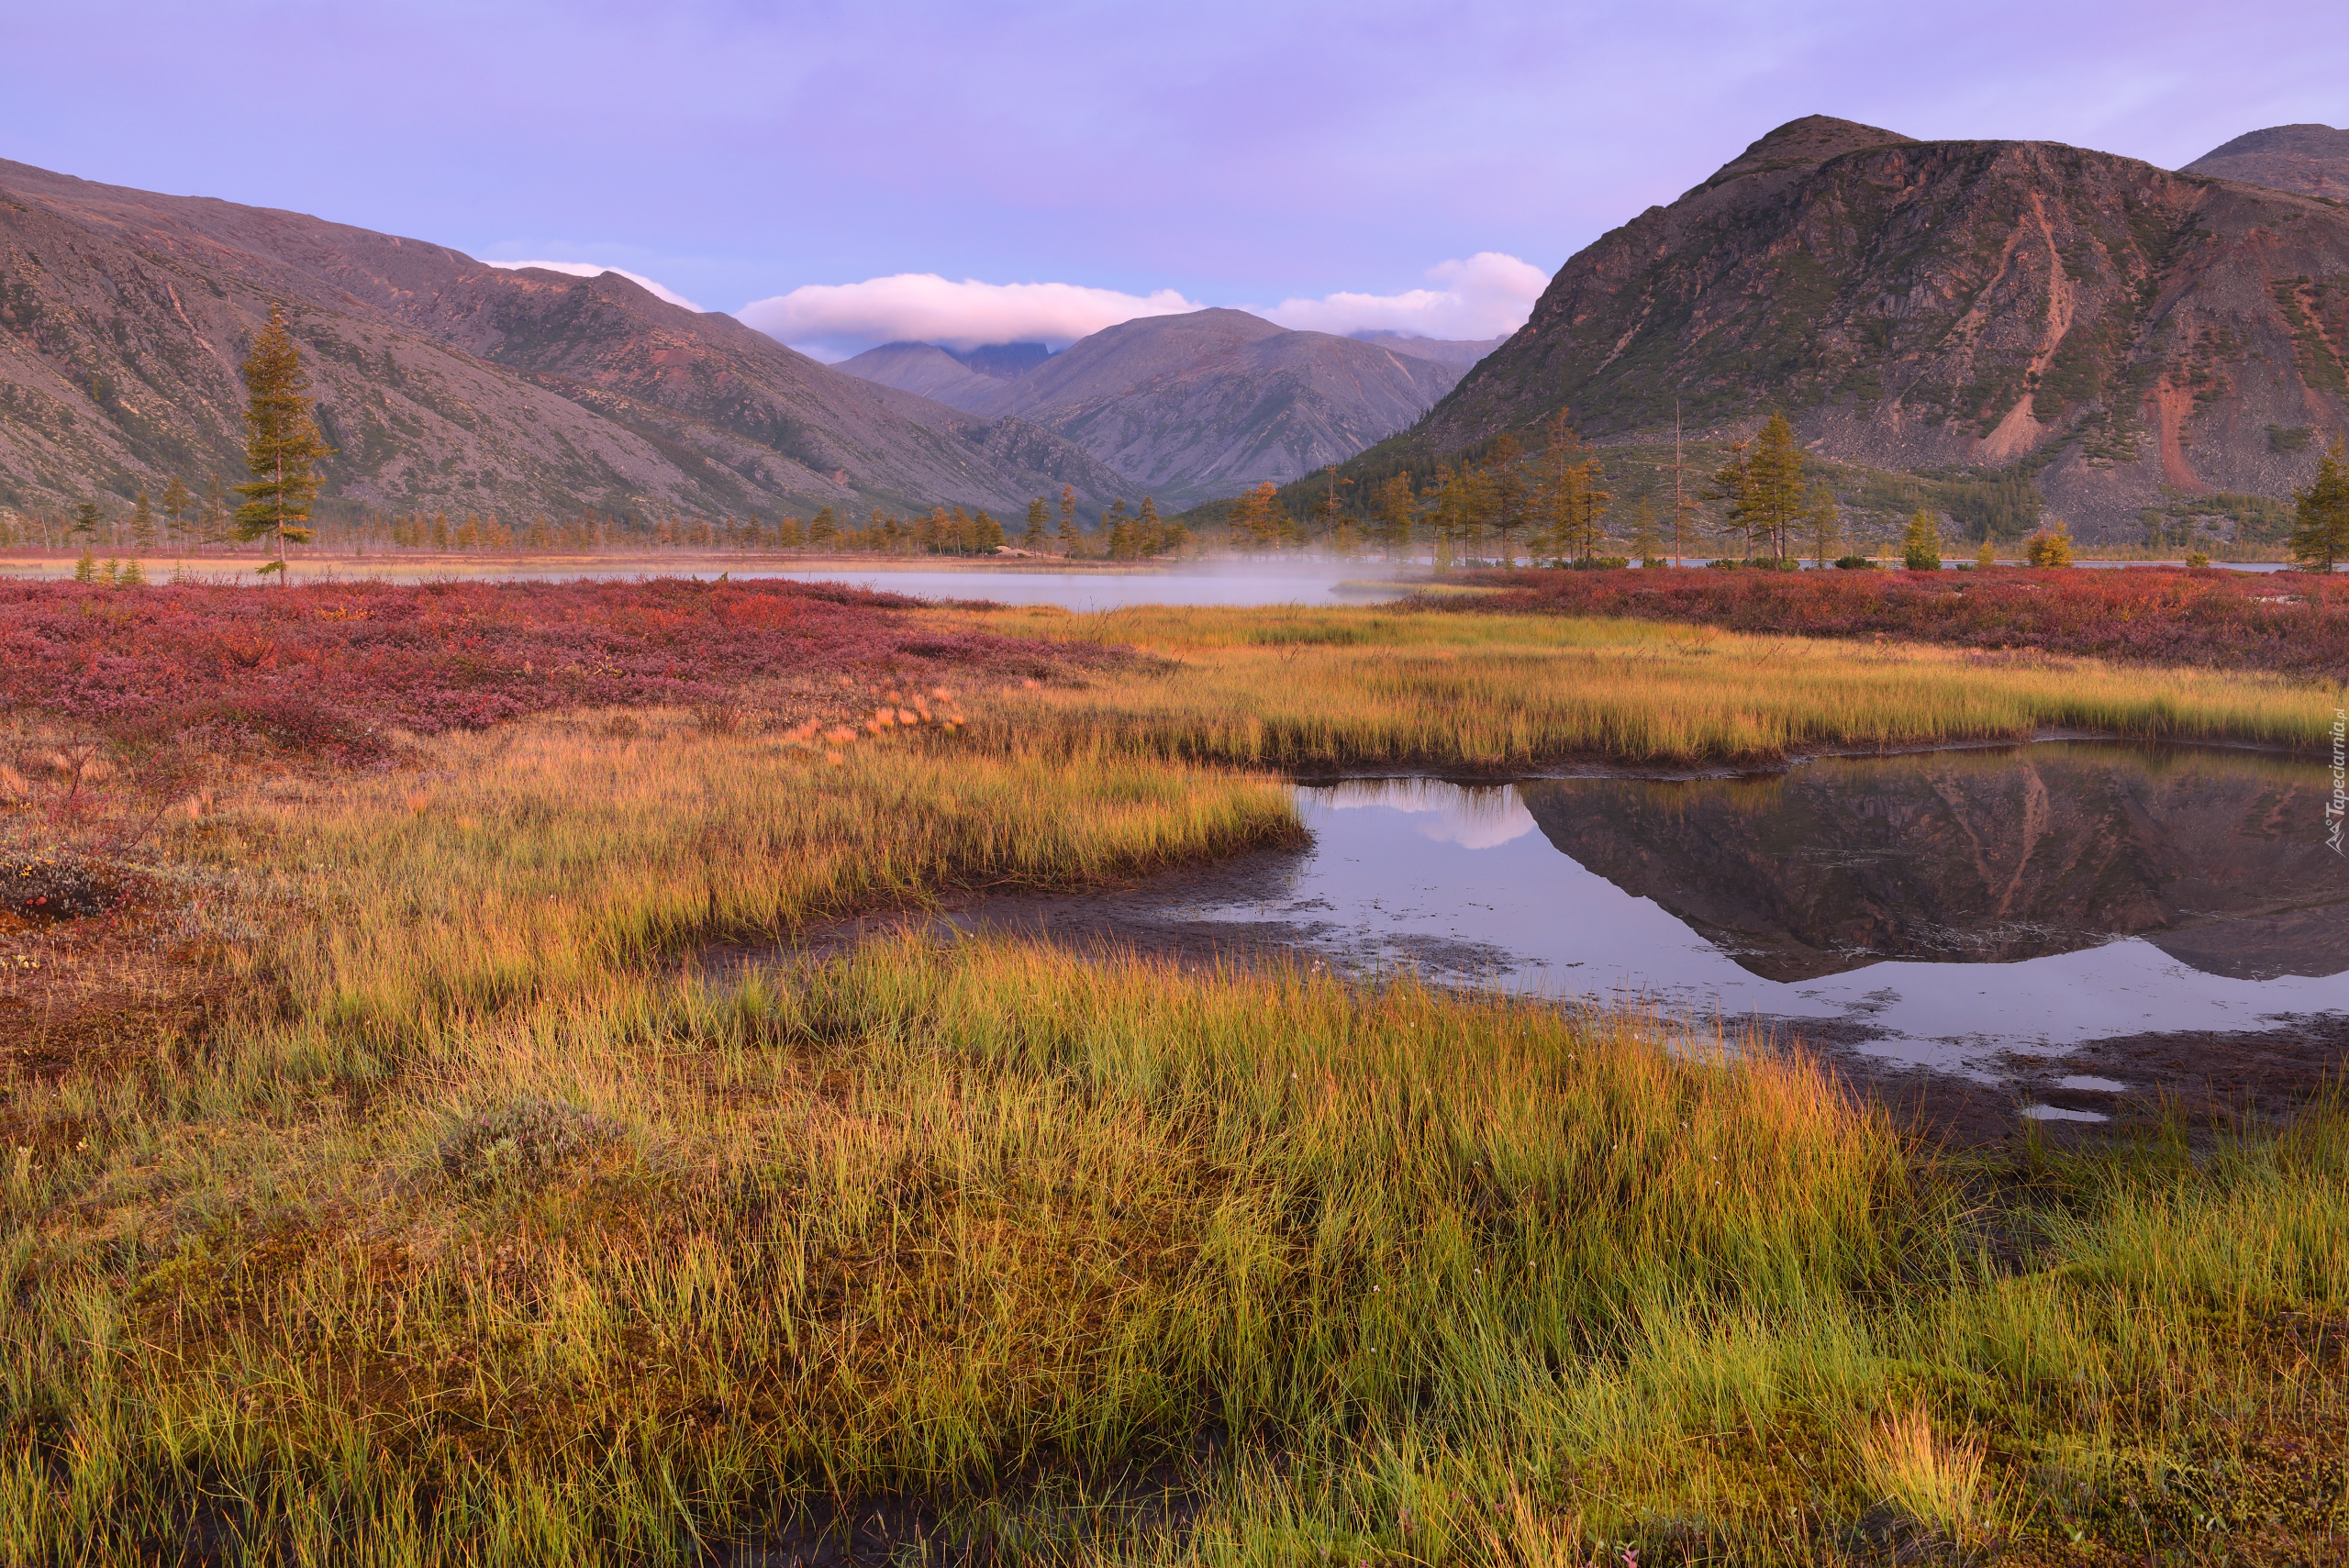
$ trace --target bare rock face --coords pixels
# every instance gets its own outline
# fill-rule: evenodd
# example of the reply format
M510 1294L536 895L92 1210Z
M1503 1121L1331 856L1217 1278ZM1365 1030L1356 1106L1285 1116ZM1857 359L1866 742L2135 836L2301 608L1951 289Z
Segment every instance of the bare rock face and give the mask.
M2349 201L2349 131L2312 123L2266 128L2232 139L2184 167L2184 172L2339 201Z
M1564 406L1588 435L1620 440L1669 436L1676 405L1692 432L1742 435L1779 410L1820 455L1885 467L2024 471L2085 539L2135 534L2138 512L2176 494L2285 493L2307 481L2327 439L2349 428L2349 211L2321 197L2243 185L2050 142L1915 141L1887 131L1813 117L1776 130L1669 207L1653 207L1574 256L1552 281L1525 328L1476 365L1408 439L1427 456L1453 452L1505 428L1530 429Z
M1017 511L1030 497L1074 482L1090 510L1115 495L1119 477L1045 430L996 432L994 421L833 372L725 316L673 306L615 273L591 278L494 268L444 247L287 213L102 185L0 161L0 504L61 506L104 490L123 495L171 474L242 476L239 358L273 306L282 308L309 365L323 432L339 451L327 466L330 504L384 509L770 511L952 503Z

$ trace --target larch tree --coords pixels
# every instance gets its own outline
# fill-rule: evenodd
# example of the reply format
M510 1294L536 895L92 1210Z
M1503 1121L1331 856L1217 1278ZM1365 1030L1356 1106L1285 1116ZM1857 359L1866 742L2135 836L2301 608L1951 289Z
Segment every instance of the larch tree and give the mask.
M189 490L179 475L175 474L171 477L161 498L160 508L167 521L166 528L167 535L174 543L186 528L187 514L194 499Z
M259 569L285 580L284 545L306 542L316 536L309 524L311 506L322 482L315 465L333 450L321 438L313 418L308 395L309 385L295 344L284 327L281 312L274 309L240 369L248 389L246 462L253 479L234 488L246 499L234 515L236 536L242 543L269 539L275 550L274 560Z
M1938 517L1929 510L1919 508L1909 520L1904 538L1904 565L1908 570L1936 571L1941 569L1943 542Z
M1812 484L1806 497L1805 517L1814 560L1820 568L1828 566L1840 544L1840 517L1835 495L1831 486L1822 481Z
M1491 500L1490 528L1500 547L1500 564L1504 569L1513 567L1512 536L1531 527L1534 519L1532 492L1521 467L1522 447L1514 434L1505 431L1496 438L1485 462Z
M1536 504L1554 556L1561 559L1586 559L1595 553L1602 538L1603 520L1612 495L1598 487L1604 468L1568 422L1568 410L1560 409L1546 430L1542 488Z
M1048 535L1049 509L1043 496L1037 496L1031 500L1026 513L1025 528L1021 538L1021 546L1028 550L1040 552L1044 549Z
M226 538L229 520L225 483L217 471L210 478L196 516L195 533L199 543L217 543Z
M2295 493L2295 515L2287 546L2295 563L2305 570L2331 573L2349 556L2349 462L2344 462L2344 442L2337 439L2321 460L2318 474L2308 487Z
M1729 463L1716 473L1706 498L1728 501L1730 519L1746 534L1749 559L1759 558L1765 543L1773 561L1787 559L1796 531L1806 512L1800 450L1790 426L1782 415L1772 415L1753 444L1737 446Z
M1658 565L1662 545L1655 506L1652 498L1642 495L1632 505L1630 515L1631 530L1629 543L1632 558L1642 566Z
M1388 561L1394 560L1399 552L1408 552L1417 502L1409 473L1399 471L1382 482L1374 494L1373 513L1377 524L1377 535Z
M157 538L154 510L147 491L143 487L136 493L133 505L131 536L134 548L140 551L152 550Z
M1058 539L1063 556L1074 557L1079 553L1080 538L1076 524L1076 498L1072 485L1064 485L1059 499Z

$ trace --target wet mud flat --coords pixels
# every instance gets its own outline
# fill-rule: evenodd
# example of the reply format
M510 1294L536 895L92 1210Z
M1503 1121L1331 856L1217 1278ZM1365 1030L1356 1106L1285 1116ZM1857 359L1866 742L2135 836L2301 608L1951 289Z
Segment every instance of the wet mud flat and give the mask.
M1095 955L1130 951L1194 969L1289 963L1375 985L1392 976L1572 1006L1629 1007L1705 1032L1817 1051L1853 1085L1932 1134L1975 1146L2037 1137L2065 1143L2156 1126L2166 1114L2204 1128L2277 1119L2323 1090L2349 1061L2349 864L2323 843L2329 773L2306 761L2230 749L2156 747L2067 740L2004 749L1811 761L1776 775L1553 778L1494 784L1380 777L1297 786L1310 846L1177 871L1131 885L1078 892L974 895L825 929L795 951L722 950L703 955L704 970L832 956L883 932L1019 936Z

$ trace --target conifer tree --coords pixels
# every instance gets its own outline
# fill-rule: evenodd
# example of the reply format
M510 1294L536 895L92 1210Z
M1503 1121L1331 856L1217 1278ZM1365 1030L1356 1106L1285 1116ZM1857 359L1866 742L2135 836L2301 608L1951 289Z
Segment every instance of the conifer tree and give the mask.
M835 515L829 506L826 506L811 519L808 529L808 540L811 545L829 545L837 539L839 530Z
M166 520L166 534L174 541L185 530L187 512L193 502L191 494L180 476L175 474L171 477L161 498L161 509Z
M1935 571L1941 569L1942 539L1938 518L1929 510L1919 508L1909 520L1904 539L1904 564L1909 570Z
M1514 566L1511 537L1531 526L1533 520L1532 495L1520 462L1523 447L1512 433L1505 431L1495 439L1485 465L1489 480L1490 509L1489 526L1499 545L1500 564L1504 569Z
M1063 556L1074 557L1079 553L1079 536L1076 525L1076 499L1072 486L1065 484L1059 498L1058 539Z
M226 503L226 491L222 476L216 472L211 475L196 518L195 530L199 542L217 543L225 538L229 517Z
M1840 544L1839 511L1832 489L1823 481L1813 484L1806 497L1805 516L1815 562L1822 569L1830 564Z
M1602 521L1611 495L1597 487L1604 468L1567 422L1567 410L1562 408L1553 417L1546 432L1542 488L1537 504L1555 559L1586 559L1596 551L1602 536Z
M1416 503L1412 481L1408 472L1397 472L1380 484L1373 495L1373 515L1376 522L1376 537L1388 562L1408 550Z
M2303 570L2331 573L2349 554L2349 463L2344 463L2344 442L2337 439L2321 460L2318 474L2308 487L2295 493L2296 506L2292 529L2288 541L2291 559Z
M1632 556L1642 566L1658 565L1661 547L1656 511L1653 499L1642 495L1631 507L1630 546Z
M102 519L100 510L95 500L80 503L74 510L74 520L68 529L69 533L82 536L86 546L94 540Z
M152 550L157 539L153 508L147 492L143 487L137 492L133 506L131 537L135 548L142 551Z
M1026 513L1026 526L1020 539L1022 549L1040 553L1046 544L1049 510L1044 498L1040 495L1031 500Z
M298 350L284 327L281 312L273 307L269 323L256 338L240 371L248 389L246 462L253 479L235 488L246 499L234 517L239 541L272 540L275 560L259 569L285 580L284 545L309 541L316 534L308 525L311 506L321 483L315 465L333 450L321 439L310 412L307 378L301 366Z
M1137 554L1146 556L1158 554L1164 547L1165 529L1152 498L1146 495L1141 503L1134 526Z

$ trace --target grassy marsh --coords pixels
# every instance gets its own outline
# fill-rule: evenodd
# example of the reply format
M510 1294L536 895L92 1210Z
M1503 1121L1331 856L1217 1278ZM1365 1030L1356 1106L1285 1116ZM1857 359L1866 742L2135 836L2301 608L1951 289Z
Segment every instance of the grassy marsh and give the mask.
M1653 622L1336 607L1284 610L1141 609L1077 616L1057 611L929 612L941 624L1079 641L1136 645L1163 656L1156 670L1127 670L1117 678L1008 692L980 722L1002 736L1052 736L1108 751L1285 768L1417 766L1499 770L1575 757L1663 765L1770 762L1809 751L2020 738L2044 728L2069 728L2151 739L2243 740L2306 749L2327 743L2337 695L2333 684L2265 673L2197 670L2147 671L2083 659L1747 634Z
M1080 883L1287 839L1296 826L1279 782L1219 763L1513 762L1541 751L1697 761L2095 720L2288 740L2315 689L2279 682L1803 644L1598 623L1322 610L1018 617L1019 633L1141 643L1164 657L969 695L967 726L761 730L668 711L565 714L420 740L402 771L256 773L168 822L155 857L234 890L248 928L187 957L221 997L200 1024L6 1079L0 1105L0 1562L720 1562L811 1549L814 1525L876 1514L903 1558L1146 1563L1742 1562L2322 1562L2341 1539L2349 1479L2349 1112L2328 1101L2279 1134L2147 1138L2014 1162L1935 1151L1832 1090L1814 1065L1620 1018L1261 970L1208 974L995 941L889 945L712 989L668 962L707 940L786 939L824 916L974 886ZM996 611L923 614L1012 630Z

